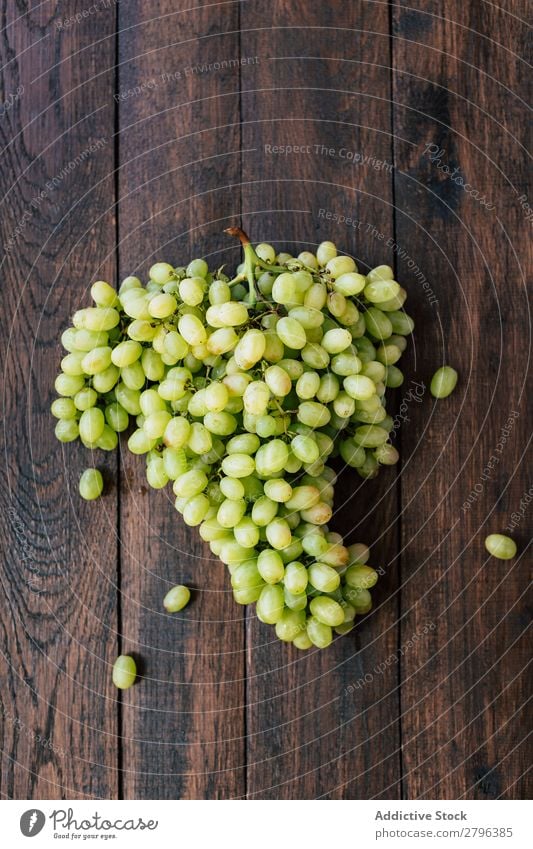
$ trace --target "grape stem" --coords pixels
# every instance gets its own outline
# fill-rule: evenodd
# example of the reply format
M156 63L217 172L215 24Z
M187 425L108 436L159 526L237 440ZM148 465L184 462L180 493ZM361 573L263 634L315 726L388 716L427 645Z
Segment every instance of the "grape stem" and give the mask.
M235 282L240 282L239 278L243 279L247 279L249 286L249 301L252 305L256 303L257 297L257 293L255 287L255 268L258 266L263 269L280 273L287 270L280 266L274 266L262 260L257 254L251 243L247 234L239 227L234 227L226 228L224 232L239 239L243 248L244 256L244 272L232 281L230 281L230 285Z

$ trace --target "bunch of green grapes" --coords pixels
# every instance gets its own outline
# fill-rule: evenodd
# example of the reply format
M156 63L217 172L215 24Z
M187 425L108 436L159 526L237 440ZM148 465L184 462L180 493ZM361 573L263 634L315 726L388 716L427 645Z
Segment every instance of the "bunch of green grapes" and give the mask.
M59 396L52 405L58 439L65 442L79 438L88 449L114 450L120 433L131 429L127 444L132 453L145 455L147 480L156 490L172 485L177 510L228 567L236 602L255 605L259 620L275 626L277 636L301 649L329 646L335 634L350 632L356 617L372 609L370 590L378 575L367 563L369 552L365 545L344 546L342 536L330 530L336 476L327 459L338 454L364 478L375 477L380 466L397 463L399 453L389 440L394 423L386 408L386 390L400 386L404 377L397 365L414 322L403 310L406 294L385 264L361 275L351 257L338 255L333 242L321 242L316 254L306 251L294 257L261 243L255 250L240 229L230 229L243 243L244 259L232 280L199 258L180 268L160 261L151 267L146 287L136 276L124 279L118 292L101 280L90 289L95 306L77 311L61 339L66 351L55 386ZM98 498L104 485L98 470L90 469L81 477L80 490L84 498Z

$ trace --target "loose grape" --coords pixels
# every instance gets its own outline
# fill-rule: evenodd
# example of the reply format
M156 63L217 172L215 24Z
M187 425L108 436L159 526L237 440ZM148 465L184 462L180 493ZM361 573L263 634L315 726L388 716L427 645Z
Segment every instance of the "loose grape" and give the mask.
M456 386L458 378L458 373L452 368L448 366L443 366L436 371L431 380L430 389L432 395L438 399L446 398L452 393Z
M507 536L500 534L491 534L485 538L485 546L488 552L496 558L505 560L512 559L517 554L517 546L513 539Z
M103 480L101 472L97 469L92 468L88 468L81 475L79 483L79 492L82 498L86 500L95 500L100 496L103 490Z
M112 675L113 684L119 689L125 690L129 688L135 683L137 671L135 661L132 656L124 655L120 655L116 660L113 666Z

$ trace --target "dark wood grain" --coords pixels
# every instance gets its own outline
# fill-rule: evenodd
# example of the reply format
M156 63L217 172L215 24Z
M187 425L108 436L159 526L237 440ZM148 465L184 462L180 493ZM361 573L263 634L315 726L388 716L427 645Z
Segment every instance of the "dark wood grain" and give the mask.
M121 612L124 648L142 654L144 680L125 695L123 707L123 793L128 798L219 798L243 795L245 786L244 717L244 623L242 609L234 605L225 568L199 539L197 528L186 528L173 505L172 495L148 490L143 459L122 454L120 519L122 583ZM120 56L119 99L120 152L119 205L120 274L124 275L140 270L143 274L156 259L166 259L178 265L205 254L215 266L235 254L222 230L240 218L239 66L217 68L216 64L238 58L238 8L230 4L191 12L189 3L159 2L156 17L147 5L137 2L121 6L119 37ZM194 588L194 602L184 615L166 616L161 604L167 589L180 582Z
M509 564L489 557L482 546L486 533L504 531L531 484L528 445L531 431L526 386L531 345L531 324L525 280L531 272L530 231L518 198L527 188L527 138L522 101L526 95L526 28L518 19L521 4L494 5L453 3L413 4L410 11L395 3L394 26L397 240L420 267L439 299L433 306L407 267L403 275L415 295L416 351L411 360L411 375L427 386L432 372L446 360L460 372L459 389L446 401L434 402L427 392L422 403L411 404L409 425L403 431L402 518L402 642L407 646L402 663L402 712L404 793L407 798L516 798L526 794L527 610L529 515L512 531L521 555ZM468 185L465 190L452 176L454 167ZM428 621L435 629L412 641Z
M298 252L301 244L313 247L327 237L354 256L362 269L393 259L384 242L393 235L392 180L392 142L390 117L389 24L386 6L362 3L343 5L340 22L339 7L277 2L267 9L255 1L242 6L243 45L261 61L242 70L243 147L252 148L243 159L243 220L253 238L270 241L281 249ZM250 798L341 798L372 797L397 798L400 791L399 699L396 668L387 675L371 674L381 659L395 654L397 639L397 611L394 593L397 583L395 516L398 511L395 473L390 470L374 481L364 484L354 471L340 476L332 528L348 534L350 540L372 543L374 565L386 568L373 613L349 637L336 641L328 651L301 653L277 641L272 629L259 623L251 610L248 619L248 794ZM286 154L278 149L287 145L300 148ZM370 684L360 684L366 673L373 679Z
M114 278L113 161L113 108L114 14L109 10L62 29L60 22L77 11L74 3L62 4L61 14L49 2L23 15L17 3L5 6L0 40L3 71L2 102L13 104L3 109L0 121L2 213L1 220L2 264L3 370L2 455L5 459L0 515L2 546L0 637L1 665L0 708L2 767L0 791L3 798L84 798L117 796L117 709L109 672L116 650L116 520L115 457L95 455L95 462L106 471L108 495L98 504L80 502L77 487L79 473L91 460L81 447L63 446L55 440L49 405L54 396L53 383L62 354L58 338L81 301L87 301L91 276Z

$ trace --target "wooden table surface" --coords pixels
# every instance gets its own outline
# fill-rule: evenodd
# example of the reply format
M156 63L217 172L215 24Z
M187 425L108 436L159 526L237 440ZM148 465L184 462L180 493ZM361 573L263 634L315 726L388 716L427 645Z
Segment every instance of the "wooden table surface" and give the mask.
M3 4L1 27L1 188L3 429L0 736L2 798L257 798L508 799L528 794L528 545L533 499L526 383L532 346L527 284L533 199L528 182L528 4L523 0L395 0L198 2L194 0L48 0ZM406 382L396 393L402 465L367 483L348 471L340 476L334 526L353 540L372 543L372 563L381 570L374 609L351 635L324 651L301 654L278 642L252 612L234 605L224 568L176 514L171 494L147 489L142 461L124 451L96 458L105 469L107 495L97 503L80 502L77 479L88 460L83 447L57 443L49 410L60 356L59 336L95 278L115 280L145 271L156 258L178 263L204 255L214 264L237 263L239 251L221 231L240 221L252 238L290 250L332 239L364 268L390 262L409 293L408 310L416 319L415 339L405 360ZM132 652L144 679L120 696L110 682L115 655ZM461 374L457 391L446 401L434 402L427 389L431 374L446 361ZM488 557L482 540L511 524L520 554L509 563ZM194 601L182 615L168 616L160 605L167 587L183 582L194 588Z

